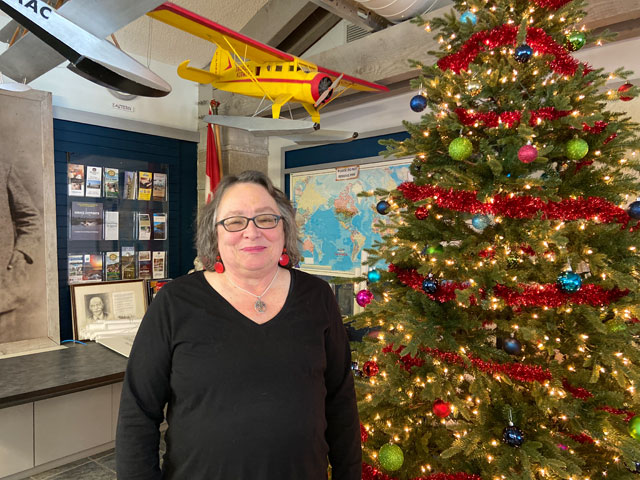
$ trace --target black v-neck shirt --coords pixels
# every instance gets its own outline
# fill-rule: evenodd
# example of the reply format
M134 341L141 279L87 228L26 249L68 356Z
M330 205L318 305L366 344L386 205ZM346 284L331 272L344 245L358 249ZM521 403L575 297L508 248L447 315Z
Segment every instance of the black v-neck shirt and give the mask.
M349 344L334 295L326 282L298 270L292 270L290 290L282 310L265 324L258 324L241 314L210 286L202 271L179 278L165 285L151 304L135 339L125 377L120 407L116 444L118 480L326 480L328 459L332 466L333 480L361 480L360 431L352 376ZM161 473L158 460L159 425L162 421L165 403L167 408L166 452Z

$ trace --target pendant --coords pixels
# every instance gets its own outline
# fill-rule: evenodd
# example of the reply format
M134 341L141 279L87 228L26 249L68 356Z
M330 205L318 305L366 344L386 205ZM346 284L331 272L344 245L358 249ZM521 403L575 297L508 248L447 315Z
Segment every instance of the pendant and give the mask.
M255 301L254 307L257 313L264 313L266 310L266 304L259 298Z

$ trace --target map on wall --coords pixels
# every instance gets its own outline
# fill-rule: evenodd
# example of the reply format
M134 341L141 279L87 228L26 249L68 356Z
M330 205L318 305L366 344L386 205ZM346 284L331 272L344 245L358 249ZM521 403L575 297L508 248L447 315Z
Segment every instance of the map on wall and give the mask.
M337 181L335 169L290 174L290 190L302 241L302 256L304 260L301 264L302 269L333 274L357 275L362 263L364 250L372 247L375 240L379 240L383 229L374 225L385 218L376 212L375 206L380 199L375 196L359 197L359 193L367 191L373 192L377 188L391 190L397 187L400 183L411 180L408 159L398 161L371 164L360 166L358 178Z

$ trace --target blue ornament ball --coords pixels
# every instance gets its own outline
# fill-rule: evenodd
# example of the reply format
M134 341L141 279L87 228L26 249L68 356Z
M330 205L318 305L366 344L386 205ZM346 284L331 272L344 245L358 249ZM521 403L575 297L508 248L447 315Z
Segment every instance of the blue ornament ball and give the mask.
M471 222L473 227L479 230L482 230L486 228L490 223L490 218L485 215L474 215Z
M526 44L522 44L515 49L514 57L516 61L520 63L527 63L533 54L533 50L530 46Z
M557 284L559 288L563 291L568 293L572 293L576 292L580 289L582 281L579 275L571 271L563 271L557 278Z
M382 215L387 215L389 212L391 207L390 203L385 200L382 200L377 203L376 208L377 212Z
M410 103L410 107L412 111L417 112L421 112L425 109L427 105L427 101L425 97L420 94L418 94L411 98Z
M517 339L513 338L508 338L503 341L503 350L507 353L511 355L517 355L521 353L522 349L522 345Z
M437 291L438 285L438 281L431 277L428 277L423 280L422 284L422 288L424 292L429 294L433 294Z
M469 22L473 25L476 25L477 21L477 17L474 13L469 10L463 12L460 17L460 22L462 23Z
M379 271L377 270L372 270L368 272L367 277L367 278L370 283L374 283L379 281L381 279L381 275Z
M517 427L510 425L503 430L503 442L511 446L516 447L521 446L524 442L524 433Z
M640 200L637 200L630 204L628 209L628 213L630 217L636 219L640 219Z

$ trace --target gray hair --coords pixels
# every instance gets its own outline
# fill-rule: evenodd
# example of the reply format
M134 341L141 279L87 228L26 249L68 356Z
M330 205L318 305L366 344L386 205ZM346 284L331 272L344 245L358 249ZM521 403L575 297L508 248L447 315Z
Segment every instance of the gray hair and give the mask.
M199 257L205 269L213 272L216 259L219 254L217 228L215 224L217 220L217 212L222 198L227 189L233 185L240 183L250 183L259 185L265 188L271 197L275 200L282 218L285 240L284 246L290 259L290 266L296 265L300 259L298 228L295 219L295 212L289 200L281 190L275 187L269 178L261 172L255 171L245 171L237 175L230 175L224 176L218 185L211 201L202 208L199 217L196 238L196 246Z

